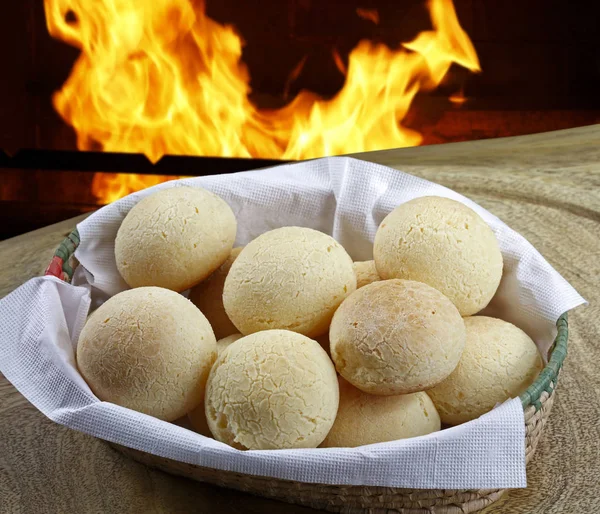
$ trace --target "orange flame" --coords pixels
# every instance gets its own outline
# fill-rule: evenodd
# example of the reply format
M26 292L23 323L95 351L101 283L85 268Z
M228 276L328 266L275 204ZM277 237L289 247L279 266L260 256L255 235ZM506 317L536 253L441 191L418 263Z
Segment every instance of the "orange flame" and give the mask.
M294 68L289 75L284 88L284 98L288 99L290 87L296 79L297 80L300 75L301 74L307 59L309 55L305 55Z
M454 62L475 72L480 70L477 55L469 38L460 26L451 0L429 0L433 30L421 32L414 40L397 49L362 40L350 54L344 86L334 98L324 99L312 92L302 91L281 109L260 109L249 100L249 73L241 61L242 40L233 27L218 23L206 16L203 3L188 0L44 0L49 34L81 49L81 53L64 85L52 98L56 111L76 130L78 147L82 150L101 149L105 151L143 153L155 162L164 154L172 154L299 159L416 145L421 142L420 134L401 125L414 97L419 90L430 90L438 85ZM127 177L133 182L106 195L101 184L96 184L95 193L104 202L155 179L147 176L138 178Z
M449 96L449 101L455 105L455 106L459 107L464 104L467 100L462 89L458 91Z
M374 24L378 25L380 20L378 10L376 9L356 8L356 12L359 17L368 21L372 21Z
M96 173L93 178L91 188L92 194L100 200L102 204L107 204L117 200L133 192L146 188L154 186L167 181L177 179L182 177L159 175L149 175L122 173Z
M332 55L336 66L340 73L345 76L347 73L347 69L339 52L334 48L332 52Z

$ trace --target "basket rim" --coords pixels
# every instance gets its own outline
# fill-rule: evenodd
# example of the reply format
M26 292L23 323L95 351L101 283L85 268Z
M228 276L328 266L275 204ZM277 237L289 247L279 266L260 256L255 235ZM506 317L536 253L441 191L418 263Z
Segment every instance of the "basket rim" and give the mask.
M551 393L556 385L559 372L567 355L568 341L568 313L564 312L557 320L557 334L553 343L548 352L548 362L535 380L520 397L523 409L534 406L536 411L540 410L542 405L540 398L544 392ZM80 243L80 236L76 227L60 244L44 274L53 276L70 283L76 266L71 266L70 261Z

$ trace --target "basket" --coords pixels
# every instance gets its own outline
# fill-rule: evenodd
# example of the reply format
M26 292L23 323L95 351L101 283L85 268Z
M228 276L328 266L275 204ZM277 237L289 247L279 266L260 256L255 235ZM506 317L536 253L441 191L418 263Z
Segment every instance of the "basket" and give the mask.
M453 513L462 514L478 511L499 500L506 491L501 489L489 490L456 490L412 489L366 486L344 486L304 483L213 469L184 463L110 443L113 447L137 461L169 473L265 497L333 512L381 514L391 512L411 514L432 513L449 514ZM567 353L568 329L566 312L557 321L558 334L548 353L548 363L536 380L520 397L524 411L526 430L526 463L532 459L553 405L554 393L559 373ZM73 256L80 240L77 228L60 245L45 273L70 282L77 264Z

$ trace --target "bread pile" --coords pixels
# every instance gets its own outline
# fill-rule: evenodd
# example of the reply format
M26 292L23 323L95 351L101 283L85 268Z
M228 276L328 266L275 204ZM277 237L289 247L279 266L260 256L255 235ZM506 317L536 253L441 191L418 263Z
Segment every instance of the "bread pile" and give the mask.
M112 297L91 314L79 337L76 360L81 374L98 398L172 422L187 415L195 430L241 450L358 446L423 435L476 418L529 387L544 365L534 342L520 329L502 320L475 315L488 305L500 284L503 261L494 233L478 214L459 202L439 197L421 197L400 205L382 221L375 238L372 261L354 262L343 247L330 236L309 228L285 227L268 231L241 248L233 248L237 227L235 215L224 200L201 188L175 187L149 195L132 208L122 223L114 243L117 268L131 289Z

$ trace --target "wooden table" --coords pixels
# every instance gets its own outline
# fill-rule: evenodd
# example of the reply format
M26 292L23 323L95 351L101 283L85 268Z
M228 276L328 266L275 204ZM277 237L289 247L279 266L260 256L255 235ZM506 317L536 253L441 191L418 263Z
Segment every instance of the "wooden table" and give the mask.
M594 513L600 511L600 125L531 136L367 153L359 158L388 165L446 185L474 199L529 239L553 266L591 303L570 313L569 355L562 373L552 417L528 471L528 489L511 491L501 503L486 509L490 513ZM264 512L309 513L310 509L291 506L170 476L133 462L99 440L52 423L45 418L0 375L0 513L12 513L202 512L253 513ZM0 243L0 298L31 277L41 275L56 245L79 220L73 219Z

